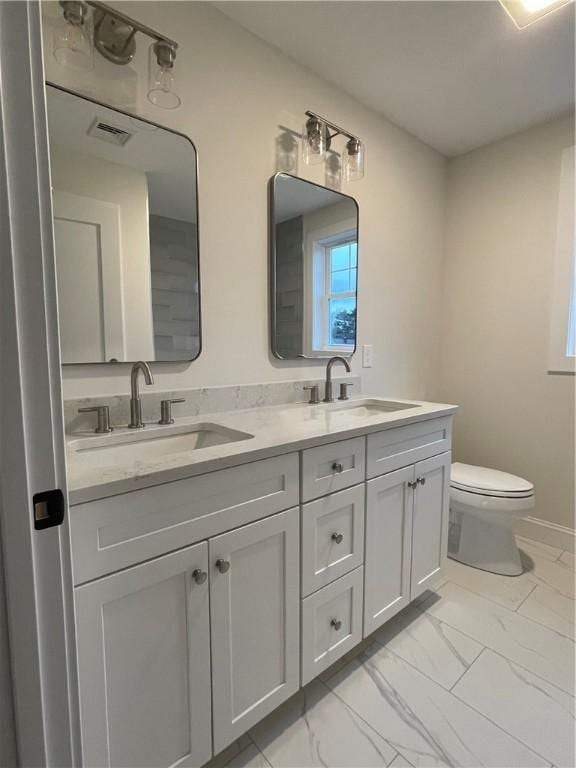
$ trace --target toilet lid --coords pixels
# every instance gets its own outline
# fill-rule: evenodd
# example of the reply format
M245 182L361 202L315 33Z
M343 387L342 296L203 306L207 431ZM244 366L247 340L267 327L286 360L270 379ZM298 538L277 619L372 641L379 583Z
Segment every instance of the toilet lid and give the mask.
M493 469L456 462L451 465L451 486L462 490L484 495L506 497L510 498L531 496L534 490L533 484L523 478Z

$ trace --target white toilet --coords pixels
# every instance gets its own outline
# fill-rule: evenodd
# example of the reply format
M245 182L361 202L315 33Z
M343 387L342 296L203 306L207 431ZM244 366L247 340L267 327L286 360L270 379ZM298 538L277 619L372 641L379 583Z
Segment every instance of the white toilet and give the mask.
M502 575L520 575L523 571L519 550L516 544L512 528L515 521L527 515L534 506L534 485L522 478L497 470L455 462L451 468L450 497L450 518L448 555L453 559L477 568Z

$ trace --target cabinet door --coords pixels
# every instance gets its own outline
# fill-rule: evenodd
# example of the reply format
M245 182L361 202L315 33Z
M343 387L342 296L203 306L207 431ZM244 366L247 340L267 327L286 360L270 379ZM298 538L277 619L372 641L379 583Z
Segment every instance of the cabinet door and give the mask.
M85 767L133 768L201 765L211 757L211 712L208 580L199 585L192 574L197 568L205 575L208 565L206 542L109 576L75 589L75 601L83 757Z
M411 583L411 599L414 599L433 584L440 574L446 556L448 527L449 493L449 479L451 460L451 453L447 452L415 464L415 476L418 481L414 494Z
M210 565L212 666L214 735L214 751L219 752L296 691L299 685L299 510L295 508L224 534L209 541Z
M410 597L410 562L413 492L408 484L414 481L414 466L409 466L367 482L364 614L364 636L368 635L408 604Z

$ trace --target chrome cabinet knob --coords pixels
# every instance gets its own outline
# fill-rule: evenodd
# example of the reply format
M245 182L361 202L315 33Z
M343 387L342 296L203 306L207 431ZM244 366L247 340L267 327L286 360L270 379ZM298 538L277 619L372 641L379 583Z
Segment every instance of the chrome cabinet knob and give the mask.
M342 473L344 469L342 463L338 462L334 462L332 466L333 471L337 473Z
M408 482L407 484L409 488L414 489L417 487L418 483L418 481L413 481L415 482Z
M331 538L336 544L338 544L342 543L343 539L343 535L339 533L336 532L332 533Z
M230 562L221 558L219 558L216 562L215 564L220 573L224 574L225 573L229 570L230 566Z
M198 585L200 585L206 582L207 577L207 573L201 569L197 568L192 573L192 577Z
M334 628L335 631L339 631L341 628L342 624L341 620L335 619L337 618L332 618L330 621L330 626Z
M420 485L425 485L426 481L426 478L424 477L420 477L422 478L418 478L416 482L422 484Z

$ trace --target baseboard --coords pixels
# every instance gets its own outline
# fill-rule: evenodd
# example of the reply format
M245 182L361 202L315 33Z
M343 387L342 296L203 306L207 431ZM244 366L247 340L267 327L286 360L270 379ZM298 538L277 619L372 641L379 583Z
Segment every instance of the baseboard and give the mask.
M570 528L532 517L527 517L518 521L515 526L515 532L519 535L550 545L569 552L574 553L576 546L576 531Z

